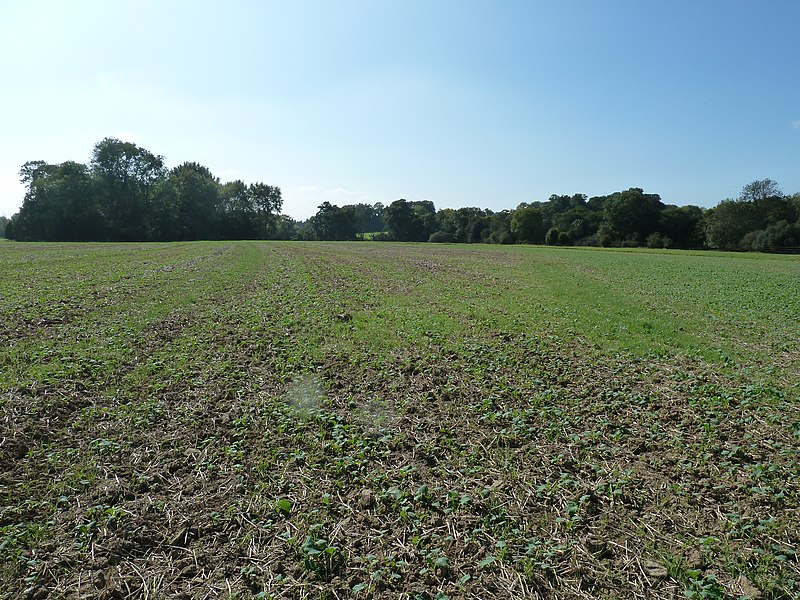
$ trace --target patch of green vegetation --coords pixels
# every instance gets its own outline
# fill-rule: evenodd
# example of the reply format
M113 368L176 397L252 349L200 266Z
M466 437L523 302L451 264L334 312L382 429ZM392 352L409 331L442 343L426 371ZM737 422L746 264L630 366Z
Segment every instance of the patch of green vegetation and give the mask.
M585 597L650 596L789 598L800 593L798 561L800 430L797 408L800 262L789 256L561 248L352 243L213 243L174 244L4 244L0 256L0 314L0 402L4 417L0 425L0 597L63 595L88 582L105 593L174 596L199 590L244 597L423 597L518 596Z

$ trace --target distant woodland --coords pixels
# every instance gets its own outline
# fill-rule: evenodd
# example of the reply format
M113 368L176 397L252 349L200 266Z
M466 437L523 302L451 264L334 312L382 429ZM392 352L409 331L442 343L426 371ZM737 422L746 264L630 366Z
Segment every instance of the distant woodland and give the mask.
M296 225L280 213L282 202L280 188L266 184L235 181L222 184L206 167L194 162L187 162L169 170L164 167L164 159L133 143L107 138L96 144L89 165L70 161L52 165L43 161L29 161L22 166L20 176L27 189L21 210L5 225L5 236L10 239L24 241L172 241L214 239L265 239L294 236Z
M70 161L58 164L30 160L19 173L27 189L22 207L10 220L0 217L0 236L19 241L170 241L224 239L382 240L390 241L652 247L657 248L713 248L735 250L779 250L800 247L800 194L786 195L771 178L747 183L738 198L724 200L711 209L663 204L658 194L646 193L639 187L591 198L583 194L553 195L545 202L522 203L514 209L499 211L471 207L436 209L432 201L397 200L386 206L380 203L337 206L324 201L316 214L303 223L281 214L282 200L280 188L262 183L221 182L206 167L191 161L166 170L163 158L129 142L107 137L95 146L89 165Z

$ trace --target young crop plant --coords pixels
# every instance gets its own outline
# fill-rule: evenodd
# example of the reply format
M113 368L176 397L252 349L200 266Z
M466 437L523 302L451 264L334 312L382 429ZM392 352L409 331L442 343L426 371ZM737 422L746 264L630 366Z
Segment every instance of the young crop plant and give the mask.
M800 596L798 514L800 499L797 347L800 264L791 256L548 247L299 242L201 242L168 244L4 244L0 260L0 395L0 598L118 597L345 598L757 598L781 600Z
M317 536L317 532L312 532L306 538L300 549L302 564L306 570L315 574L320 580L329 581L343 570L347 561L346 553L339 546L331 544L327 539Z

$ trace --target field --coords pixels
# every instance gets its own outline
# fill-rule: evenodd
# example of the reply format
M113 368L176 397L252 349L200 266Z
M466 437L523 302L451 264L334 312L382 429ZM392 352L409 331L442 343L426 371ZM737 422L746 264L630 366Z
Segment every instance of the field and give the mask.
M622 598L798 598L800 594L800 258L743 254L372 243L234 243L169 244L0 244L0 598Z

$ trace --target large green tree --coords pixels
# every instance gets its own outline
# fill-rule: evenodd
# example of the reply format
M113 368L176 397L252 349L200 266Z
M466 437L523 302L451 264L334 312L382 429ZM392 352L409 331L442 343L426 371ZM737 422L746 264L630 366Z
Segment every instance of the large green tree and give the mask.
M258 182L248 185L248 195L257 214L257 219L258 237L261 239L268 239L274 236L277 224L277 214L281 211L282 205L282 195L279 187Z
M281 188L260 183L247 185L239 179L220 186L220 198L218 208L218 218L219 236L228 239L267 239L286 235L286 223L278 223L278 215L282 206Z
M668 246L697 248L702 246L704 242L704 236L702 227L703 219L703 211L700 207L688 205L690 206L668 206L659 215L657 230L665 239Z
M69 161L54 165L39 161L32 161L24 164L20 172L22 182L27 185L27 191L21 209L15 220L14 235L16 239L44 241L84 241L102 239L104 232L103 220L97 203L92 179L86 165Z
M308 227L313 238L317 240L350 240L355 239L359 230L356 212L345 207L339 207L326 201L319 205L317 213L309 220Z
M753 231L762 229L763 221L754 203L746 201L725 200L705 213L704 226L707 245L713 248L728 249L737 249L743 247L745 235Z
M156 186L166 173L163 157L155 155L131 142L125 142L109 137L96 144L90 164L97 188L99 203L102 207L110 238L114 240L128 241L148 239L148 216L154 197Z
M347 213L349 219L355 224L357 234L381 232L384 226L383 219L383 206L380 202L373 205L365 203L360 203L352 205L346 205L341 208Z
M464 207L456 209L447 208L439 210L437 214L439 229L439 240L464 243L475 243L481 241L485 230L489 227L486 211L475 207Z
M510 230L516 241L529 244L543 243L546 231L543 214L540 208L525 204L521 204L511 215L510 224Z
M431 201L418 201L410 202L404 199L400 199L393 202L384 209L384 218L388 235L392 239L398 241L426 241L432 233L436 232L437 226L435 208Z
M242 180L236 180L222 185L220 189L219 220L220 237L227 239L257 239L260 233L258 208L254 206L248 186Z
M705 231L708 245L715 248L762 250L796 246L800 237L800 227L798 223L798 209L792 198L786 196L775 181L768 179L752 181L744 186L737 201L725 200L705 214Z
M645 194L641 188L631 188L625 191L612 194L603 204L604 219L603 224L605 231L619 242L624 242L636 244L641 243L651 234L657 230L660 211L665 207L657 194Z
M493 212L490 217L486 231L483 238L489 243L508 244L513 243L513 237L510 226L512 211L507 210L497 212Z
M738 199L742 202L756 202L768 198L779 198L785 196L778 183L771 179L767 178L762 180L756 180L745 185L742 190Z
M218 179L213 176L209 169L197 163L187 162L172 169L160 189L158 197L159 212L164 218L154 225L159 239L186 240L212 239L218 237L217 212L220 202L220 185Z

